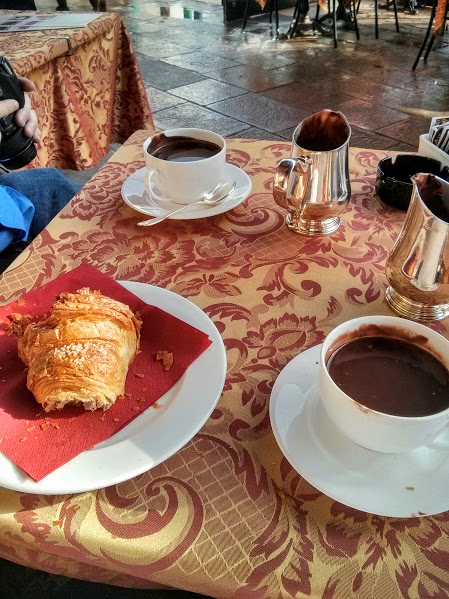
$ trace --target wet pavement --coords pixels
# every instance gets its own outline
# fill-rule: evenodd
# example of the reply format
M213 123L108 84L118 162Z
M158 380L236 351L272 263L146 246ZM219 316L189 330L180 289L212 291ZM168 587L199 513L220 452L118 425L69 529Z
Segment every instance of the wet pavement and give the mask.
M157 128L198 125L212 129L225 136L270 139L290 139L294 126L308 114L325 107L341 110L352 125L351 145L368 148L413 151L418 147L419 135L428 131L432 115L449 114L449 33L441 39L446 45L431 52L427 63L420 62L415 72L411 70L430 16L430 7L423 9L416 16L399 12L400 33L396 33L393 11L379 10L379 40L374 36L374 2L362 0L359 13L360 41L356 40L354 31L338 29L338 48L334 48L332 38L320 34L278 42L267 15L250 18L246 30L242 32L242 20L225 25L220 0L169 2L165 0L107 0L107 10L121 14L130 34L142 72ZM292 20L292 8L280 13L280 33L286 33ZM91 11L90 0L68 0L71 10ZM35 0L39 9L55 9L56 0ZM309 14L315 16L316 4L312 4Z

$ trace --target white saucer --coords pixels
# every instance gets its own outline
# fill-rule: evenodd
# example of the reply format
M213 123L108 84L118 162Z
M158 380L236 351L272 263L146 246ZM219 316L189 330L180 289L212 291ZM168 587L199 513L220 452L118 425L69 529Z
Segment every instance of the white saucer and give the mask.
M407 453L395 454L383 454L371 451L356 444L341 433L328 417L322 405L317 384L319 355L321 344L305 351L289 362L279 375L273 387L270 402L270 418L275 437L283 453L295 470L316 488L330 497L348 506L376 515L405 518L436 514L449 510L449 434L447 430L431 444Z
M251 180L245 172L236 166L226 163L222 182L224 183L231 180L236 182L236 188L230 193L228 197L215 206L197 205L187 208L180 213L173 215L172 219L187 220L192 219L209 217L223 213L239 205L249 196L252 187ZM145 215L158 216L181 207L181 205L168 200L164 202L163 206L144 192L144 174L146 169L142 168L135 172L126 179L122 186L121 192L125 203L137 211Z

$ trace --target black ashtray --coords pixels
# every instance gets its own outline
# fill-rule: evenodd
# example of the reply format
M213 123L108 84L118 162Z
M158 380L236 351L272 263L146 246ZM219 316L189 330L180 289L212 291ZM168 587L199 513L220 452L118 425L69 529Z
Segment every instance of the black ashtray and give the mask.
M407 210L412 195L413 187L410 177L419 173L426 173L439 176L441 179L449 180L449 167L441 168L441 163L434 159L417 155L398 154L394 161L389 157L382 159L378 164L376 184L376 193L383 202L398 209Z

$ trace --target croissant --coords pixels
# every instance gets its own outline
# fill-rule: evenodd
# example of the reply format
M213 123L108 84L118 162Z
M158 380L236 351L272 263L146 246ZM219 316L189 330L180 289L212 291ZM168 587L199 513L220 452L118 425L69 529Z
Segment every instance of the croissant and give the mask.
M18 355L28 367L27 387L46 411L60 409L69 404L82 404L86 410L108 409L125 390L125 384L128 368L138 351L142 322L138 313L134 314L127 305L84 287L75 293L62 293L52 307L50 316L45 320L27 325L18 341Z

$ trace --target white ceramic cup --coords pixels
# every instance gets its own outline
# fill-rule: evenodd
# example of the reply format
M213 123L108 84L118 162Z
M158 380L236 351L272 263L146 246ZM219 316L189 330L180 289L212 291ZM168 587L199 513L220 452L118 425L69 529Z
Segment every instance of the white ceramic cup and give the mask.
M350 320L339 325L327 335L321 349L319 369L319 384L322 403L329 417L340 430L355 443L377 452L388 453L406 452L430 443L438 436L449 423L449 408L432 415L413 417L392 415L376 411L357 402L343 392L332 379L327 368L327 362L331 354L349 340L361 337L372 336L372 326L381 327L381 336L388 334L404 341L420 340L419 345L431 353L449 370L449 341L440 334L421 324L403 318L377 315L362 317ZM371 384L367 379L366 384ZM444 449L449 449L445 444Z
M178 128L156 133L144 141L143 147L146 167L144 184L146 192L153 198L160 202L171 201L180 204L188 204L198 201L206 194L212 191L222 180L226 163L226 143L223 137L211 131L194 128ZM148 150L149 146L157 146L163 135L164 139L172 137L183 137L201 140L215 144L221 149L210 157L184 162L177 162L163 159L153 156Z

